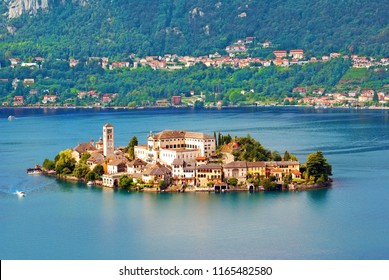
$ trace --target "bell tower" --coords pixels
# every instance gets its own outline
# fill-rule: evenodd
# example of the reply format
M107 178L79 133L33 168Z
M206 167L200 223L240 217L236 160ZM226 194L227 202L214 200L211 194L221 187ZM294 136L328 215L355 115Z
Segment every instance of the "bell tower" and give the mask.
M112 125L108 123L103 126L103 153L105 157L114 153L114 129Z

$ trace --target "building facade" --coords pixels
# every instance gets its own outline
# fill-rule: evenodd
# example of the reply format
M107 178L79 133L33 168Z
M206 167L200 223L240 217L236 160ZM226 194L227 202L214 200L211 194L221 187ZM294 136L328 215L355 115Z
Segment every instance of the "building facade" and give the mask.
M134 148L135 156L149 163L161 162L165 164L171 165L174 159L194 160L196 157L201 156L209 157L216 152L216 143L214 137L203 133L183 131L184 130L166 130L156 134L150 133L147 139L147 146L137 146Z

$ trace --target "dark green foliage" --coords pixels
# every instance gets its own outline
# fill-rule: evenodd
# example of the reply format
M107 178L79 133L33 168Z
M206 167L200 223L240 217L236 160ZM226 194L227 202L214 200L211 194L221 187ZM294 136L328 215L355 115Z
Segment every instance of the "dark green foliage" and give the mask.
M46 158L43 162L42 167L48 170L53 170L55 167L55 163L51 160Z
M85 164L88 159L89 159L91 155L87 152L84 152L81 156L80 161L79 159L79 163L81 163Z
M297 157L295 155L291 154L287 151L285 151L283 159L285 161L298 161Z
M269 176L269 178L267 178L262 181L263 187L267 190L276 190L277 185L276 184L276 178L273 176Z
M313 177L315 182L322 183L327 181L332 174L332 166L329 164L321 151L317 151L319 152L313 153L308 155L306 163L306 168L307 176L309 177Z
M138 140L136 136L133 136L129 142L127 147L126 148L126 152L128 153L129 157L130 161L131 160L135 159L134 148L134 147L138 145Z
M89 166L84 163L79 162L75 167L73 171L73 175L77 177L78 178L85 178L86 176L90 171L90 170Z
M85 177L86 180L90 181L94 181L98 179L99 177L100 176L96 173L92 171L90 171L90 173L89 171Z
M166 180L159 180L158 184L158 188L159 186L160 190L163 190L167 188L168 186L168 184L164 181Z
M273 156L270 150L265 149L259 142L254 139L249 135L245 136L247 137L240 137L236 138L236 140L241 146L240 150L232 152L235 158L235 161L269 161L273 159Z
M233 177L229 179L228 180L228 184L232 186L237 186L238 182L238 179L234 177Z
M119 185L120 188L129 189L134 185L133 178L126 175L122 175L121 177L120 175L119 182L118 181Z
M98 176L102 176L104 173L104 167L101 165L100 164L96 165L93 169L93 173L94 171Z
M328 53L332 51L387 55L389 46L389 29L387 20L389 7L388 1L380 0L367 2L360 0L346 0L342 1L328 0L319 1L299 0L269 1L265 0L249 1L230 0L226 1L213 0L207 1L197 0L193 1L151 0L146 1L130 0L126 1L88 0L87 6L80 6L70 1L60 5L61 1L54 1L49 12L42 12L32 17L27 14L8 22L5 16L1 19L3 23L0 32L1 39L0 50L11 51L13 56L48 55L64 58L72 56L114 56L119 59L127 58L130 53L145 55L157 55L165 53L192 54L196 55L213 53L221 50L238 39L248 36L256 36L259 43L269 39L282 49L304 48L310 53ZM251 52L266 56L268 49L256 48ZM16 35L11 35L6 29L7 24L16 28ZM6 11L2 0L2 6L0 11Z

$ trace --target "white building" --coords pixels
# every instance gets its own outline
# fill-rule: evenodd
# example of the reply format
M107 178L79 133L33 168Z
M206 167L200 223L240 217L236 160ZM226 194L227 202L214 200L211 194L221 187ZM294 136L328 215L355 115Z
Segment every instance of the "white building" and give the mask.
M147 162L155 163L156 162L161 162L165 164L171 165L174 159L195 160L196 157L201 156L208 157L216 152L216 145L214 137L203 133L183 131L184 130L165 130L156 134L149 133L147 146L136 146L134 150L135 152L135 156Z

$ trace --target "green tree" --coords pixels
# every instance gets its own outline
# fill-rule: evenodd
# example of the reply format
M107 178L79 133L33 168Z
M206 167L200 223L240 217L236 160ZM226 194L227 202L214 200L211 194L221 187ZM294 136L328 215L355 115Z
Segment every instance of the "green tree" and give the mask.
M119 187L125 189L129 189L133 186L134 182L133 183L133 178L128 176L129 175L124 175L120 176L119 180L118 184L119 182Z
M87 152L84 152L81 156L79 162L79 163L83 163L86 164L86 161L90 158L91 154Z
M228 184L232 186L237 186L238 182L238 179L234 177L232 177L228 179Z
M95 172L100 178L104 173L104 167L102 165L98 164L93 168L93 172Z
M332 166L329 164L321 151L317 151L316 153L309 154L307 158L306 164L306 168L307 176L311 177L312 176L313 177L315 182L321 177L321 181L327 181L332 174Z
M278 151L273 151L271 157L272 155L272 160L275 161L281 161L282 159Z
M134 148L134 147L138 145L138 140L136 136L133 136L129 142L127 147L126 149L129 156L130 160L134 160L135 159Z
M90 171L90 170L89 166L84 163L81 163L77 164L73 171L73 175L77 177L78 178L85 178L85 177Z
M52 170L55 169L55 163L51 160L46 158L43 162L42 166L44 166L42 167L48 170Z
M167 184L165 181L166 180L159 180L158 185L158 186L160 189L161 190L162 190L166 189L168 185Z
M85 177L86 180L90 181L94 181L98 179L99 177L100 176L96 173L92 171L91 171L87 173Z
M62 151L56 156L55 163L55 169L58 174L68 174L72 173L75 167L76 162L74 158L72 156L72 151L69 149Z
M287 151L285 151L283 159L285 161L298 161L297 157L295 155L291 154Z

